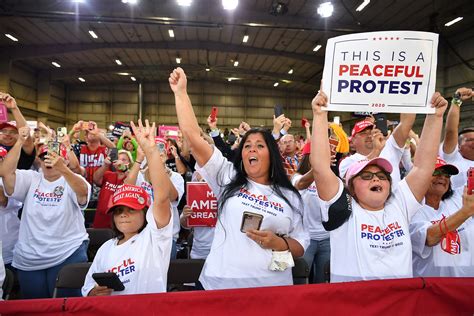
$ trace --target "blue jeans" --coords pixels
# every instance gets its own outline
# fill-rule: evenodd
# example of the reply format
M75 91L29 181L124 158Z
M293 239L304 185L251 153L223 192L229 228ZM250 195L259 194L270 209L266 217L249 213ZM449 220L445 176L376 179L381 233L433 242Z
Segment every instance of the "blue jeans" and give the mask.
M60 264L46 269L31 271L25 271L17 269L18 278L23 299L40 298L51 298L54 290L57 277L59 272L63 266L74 263L87 262L87 249L89 241L85 240L73 254ZM80 289L74 290L65 289L63 290L58 290L58 297L69 296L82 296Z
M324 266L330 259L330 242L329 238L321 240L315 240L311 239L309 247L306 250L303 258L307 263L309 267L313 269L313 279L308 281L311 283L325 283L324 274Z

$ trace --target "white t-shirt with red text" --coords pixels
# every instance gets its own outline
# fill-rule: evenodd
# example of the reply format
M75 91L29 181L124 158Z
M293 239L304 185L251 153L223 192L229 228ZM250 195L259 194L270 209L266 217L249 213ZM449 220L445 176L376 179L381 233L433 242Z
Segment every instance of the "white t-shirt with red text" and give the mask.
M273 191L272 186L264 185L248 180L248 187L242 188L232 197L227 200L224 207L220 212L215 231L210 253L208 255L199 280L206 290L286 285L293 285L292 272L290 268L281 272L269 270L273 250L262 248L254 241L241 232L242 217L245 211L262 215L263 219L260 230L269 230L275 233L288 235L299 243L305 250L309 243L309 236L304 230L302 221L303 205L296 194L286 189L280 189L290 202L289 205ZM204 178L218 199L223 192L224 186L229 183L235 172L233 164L226 159L218 149L214 147L212 156L205 165L196 169ZM290 205L295 207L298 211L293 211Z
M153 213L153 204L148 210L146 216L147 224L144 230L134 236L121 245L118 245L118 239L114 238L109 240L100 247L86 276L84 285L81 290L83 296L87 296L90 291L96 284L91 275L95 273L111 272L115 272L125 287L125 291L113 291L112 295L156 293L166 292L168 266L169 268L172 240L173 218L171 218L169 224L160 229L157 228Z
M13 251L14 247L18 240L20 224L20 220L18 217L18 210L22 207L22 203L10 197L6 206L4 207L0 207L0 240L2 243L2 253L4 264L10 264L13 259ZM0 177L0 190L3 190L3 182Z
M60 264L77 250L84 240L88 240L88 235L85 228L84 217L82 210L86 208L90 195L89 193L84 206L78 205L77 196L64 177L61 177L55 181L51 182L45 179L42 173L30 170L16 170L16 179L14 191L11 197L24 203L18 241L14 249L13 267L27 271L46 269ZM85 179L81 178L88 188L88 192L90 192L90 186Z
M179 216L178 205L184 193L184 180L182 176L177 172L171 171L170 179L178 193L178 199L174 201L171 201L171 205L173 209L173 238L175 241L178 239L179 233L181 228L179 220ZM142 187L149 195L153 202L153 188L151 183L146 180L144 174L139 171L136 182L136 185Z
M409 230L409 223L411 218L422 205L416 199L408 186L406 180L402 180L394 190L392 195L385 204L384 209L377 211L369 211L361 207L355 200L351 199L352 212L348 219L338 228L330 232L331 258L331 282L340 282L364 280L398 278L412 278L412 249ZM330 201L325 202L320 199L322 210L322 221L328 221L328 212L330 205L337 201L343 191L343 182L339 180L339 191Z
M410 230L413 249L413 266L414 276L431 277L474 277L474 251L470 248L474 246L474 219L470 216L456 231L459 237L459 241L454 244L450 253L444 251L441 246L441 242L436 245L431 247L426 245L427 229L433 225L440 225L441 218L448 217L457 212L462 206L462 188L454 191L454 195L440 202L439 208L436 210L428 205L424 205L422 209L415 214L410 225ZM441 228L446 231L444 226Z

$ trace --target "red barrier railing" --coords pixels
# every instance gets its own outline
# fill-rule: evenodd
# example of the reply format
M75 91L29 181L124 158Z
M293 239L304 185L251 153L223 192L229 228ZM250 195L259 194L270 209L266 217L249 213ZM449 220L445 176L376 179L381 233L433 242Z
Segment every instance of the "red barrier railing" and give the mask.
M474 315L474 278L416 278L411 279L385 280L331 284L306 285L214 291L201 291L103 297L23 300L0 302L0 316L10 315L122 315L187 315L257 315L261 316L310 314L327 315L400 315Z

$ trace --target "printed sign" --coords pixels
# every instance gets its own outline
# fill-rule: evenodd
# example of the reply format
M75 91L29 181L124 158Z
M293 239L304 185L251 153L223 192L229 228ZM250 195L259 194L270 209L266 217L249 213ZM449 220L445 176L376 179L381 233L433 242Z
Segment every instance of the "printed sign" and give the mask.
M328 110L335 111L394 113L435 113L430 104L431 98L435 91L437 58L438 34L424 32L402 31L389 31L354 34L328 39L323 76L323 90L328 96Z
M187 182L187 204L191 207L193 211L192 215L187 218L187 225L190 227L194 227L198 226L205 227L215 227L217 220L217 200L213 192L209 186L204 182Z
M125 130L125 129L130 128L130 125L122 122L116 122L113 129L112 134L113 136L118 137L122 136L122 135Z
M177 126L172 126L160 125L158 129L158 135L159 137L168 138L172 138L176 140L178 139L178 135L179 127Z
M7 122L8 120L8 111L6 105L2 102L0 102L0 123Z

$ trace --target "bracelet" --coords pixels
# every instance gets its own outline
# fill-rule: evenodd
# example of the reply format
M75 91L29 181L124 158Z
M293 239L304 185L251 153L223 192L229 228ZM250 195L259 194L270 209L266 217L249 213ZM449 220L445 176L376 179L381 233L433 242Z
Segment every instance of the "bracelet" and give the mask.
M174 160L180 160L180 157L178 156L173 157L176 159Z

